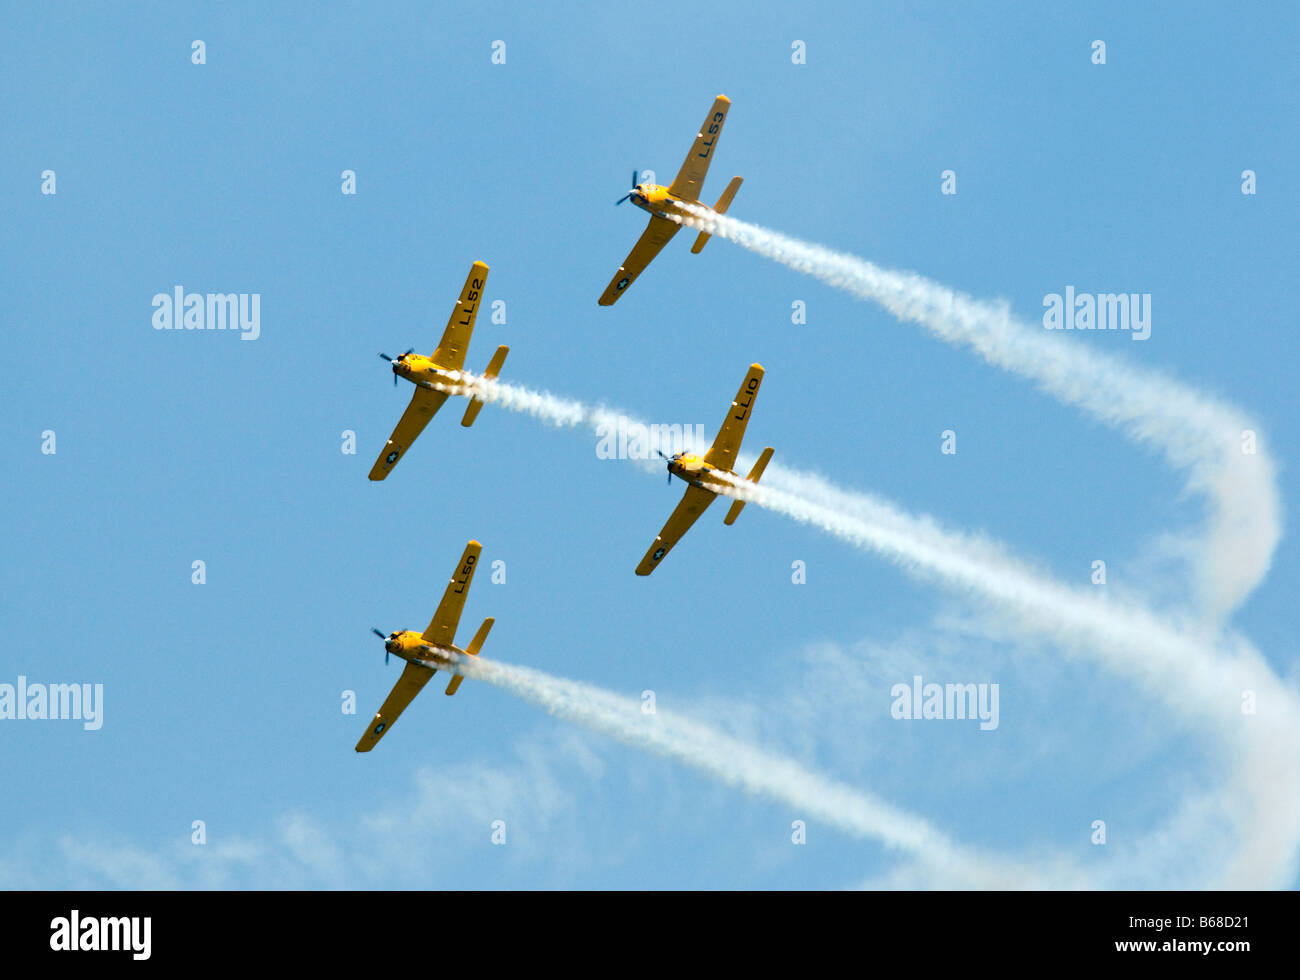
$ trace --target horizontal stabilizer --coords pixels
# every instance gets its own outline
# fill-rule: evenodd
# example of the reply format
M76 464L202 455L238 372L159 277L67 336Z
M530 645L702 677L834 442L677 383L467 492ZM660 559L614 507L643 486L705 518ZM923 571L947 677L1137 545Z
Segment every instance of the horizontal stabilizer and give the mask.
M494 623L494 618L488 617L483 623L475 635L465 652L469 656L477 656L486 638ZM464 678L462 674L454 674L445 692L449 696L455 694Z
M501 345L494 354L484 373L483 378L487 380L495 379L504 363L509 350L508 346ZM484 403L482 399L471 397L470 403L467 408L461 424L465 427L471 426L475 420Z
M743 179L739 176L734 176L712 210L719 215L725 214L741 185ZM692 246L691 250L693 254L698 254L711 237L710 233L701 232Z
M748 482L757 483L771 458L774 451L773 447L766 447L761 454L746 478ZM724 524L729 525L733 524L738 517L746 502L742 500L734 500L724 520Z

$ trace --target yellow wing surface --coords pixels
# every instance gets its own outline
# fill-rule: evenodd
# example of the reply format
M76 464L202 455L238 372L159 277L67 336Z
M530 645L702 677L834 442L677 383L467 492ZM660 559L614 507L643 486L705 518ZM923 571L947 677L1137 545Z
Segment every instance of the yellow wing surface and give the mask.
M715 100L681 168L669 189L672 194L688 201L698 201L709 165L730 106L730 100L724 95L719 95Z
M371 481L383 480L413 443L448 397L447 393L421 387L417 387L407 408L399 420L392 434L377 459L368 476Z
M434 674L436 670L408 662L397 682L355 747L355 752L369 752L392 726L401 714Z
M730 471L734 466L756 396L764 374L764 369L759 363L750 364L748 372L709 451L704 455L705 462L722 469Z
M436 366L449 370L461 370L464 365L477 314L481 301L489 267L481 261L474 261L439 344L431 356Z
M680 228L679 224L657 216L652 216L647 228L614 276L598 301L599 305L609 306L613 304L627 287L633 282Z
M423 634L423 638L427 643L448 647L453 646L456 631L481 552L480 542L470 540L449 582L442 599L432 619Z
M717 496L711 491L695 486L689 486L680 502L636 569L636 574L643 576L651 574L658 564L703 513Z

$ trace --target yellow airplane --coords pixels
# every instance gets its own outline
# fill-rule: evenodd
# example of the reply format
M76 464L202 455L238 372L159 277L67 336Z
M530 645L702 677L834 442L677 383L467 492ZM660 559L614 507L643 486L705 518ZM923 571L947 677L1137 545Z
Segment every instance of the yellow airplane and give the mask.
M650 183L638 183L638 173L634 170L632 180L635 187L615 204L628 200L651 215L648 226L599 299L599 305L611 306L682 226L669 218L669 214L688 215L679 203L700 204L699 195L731 102L725 95L718 95L674 181L667 187ZM724 214L740 188L742 177L734 176L712 210L718 214ZM690 250L698 255L711 235L701 232Z
M636 569L636 575L648 576L719 494L733 488L733 484L719 476L723 473L736 477L732 471L764 372L763 367L756 363L750 365L748 372L710 449L702 456L686 453L666 457L670 483L673 475L688 483L684 496ZM746 478L749 482L757 483L775 450L766 446ZM734 524L746 501L734 500L724 520L725 525Z
M378 355L391 363L395 387L400 376L416 385L413 397L369 474L369 480L378 481L385 478L447 399L449 393L435 389L433 385L455 385L455 381L449 374L463 369L489 267L481 261L475 261L472 267L438 346L431 356L416 355L413 348L395 359L382 352ZM508 346L498 346L483 375L488 380L496 377L508 353ZM483 404L481 399L472 397L461 423L465 428L472 425Z
M454 645L455 634L481 551L480 542L470 540L429 625L422 634L411 631L397 631L386 636L376 628L371 630L385 641L385 663L391 653L407 661L401 676L355 747L356 752L369 752L390 728L439 667L447 668L451 662L448 651L471 656L477 656L494 622L493 618L486 618L466 649L462 650ZM454 695L464 677L455 673L445 691L446 695Z

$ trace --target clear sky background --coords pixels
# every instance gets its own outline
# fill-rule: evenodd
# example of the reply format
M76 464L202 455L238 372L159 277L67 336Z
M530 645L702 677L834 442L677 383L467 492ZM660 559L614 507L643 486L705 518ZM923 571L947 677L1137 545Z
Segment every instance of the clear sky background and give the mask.
M459 638L496 616L485 655L592 683L696 717L916 813L970 847L1112 872L1219 777L1212 739L1121 677L989 628L979 602L909 578L895 566L754 506L730 529L714 507L649 580L632 570L682 493L634 465L597 458L595 438L488 406L469 431L449 404L384 484L365 476L410 396L374 353L433 350L472 260L491 264L486 299L506 301L506 324L480 318L467 365L480 371L498 343L512 346L503 377L662 423L716 425L750 361L768 368L745 445L964 530L982 531L1061 580L1085 587L1099 557L1115 592L1177 607L1192 577L1171 543L1200 529L1204 505L1159 458L1018 380L882 311L718 239L696 257L681 234L613 309L595 300L646 224L643 212L613 205L638 167L669 183L714 95L734 100L703 195L712 203L733 173L746 177L732 214L996 300L1035 322L1048 292L1152 293L1153 333L1064 336L1232 401L1255 417L1278 463L1288 525L1295 526L1297 59L1300 18L1289 4L868 4L624 5L383 4L269 10L260 4L11 7L1 39L0 434L5 445L0 680L104 684L104 725L0 720L0 885L12 887L824 888L890 880L899 856L810 819L805 846L790 842L798 808L753 797L549 716L483 683L445 699L435 680L371 755L352 748L399 673L368 629L423 629L468 538L506 566L505 584L476 579ZM1300 556L1290 536L1233 624L1294 680ZM930 681L999 683L1001 726L891 720L889 687L918 673ZM152 330L153 295L185 290L261 294L261 338ZM1226 844L1209 832L1188 848L1181 874L1138 877L1134 885L1196 885ZM1088 843L1095 819L1107 820L1110 844ZM1258 195L1240 193L1242 170L1258 173ZM957 431L957 455L940 454L942 430ZM344 169L356 171L358 194L339 193ZM957 195L939 194L945 169L957 172ZM1090 63L1093 40L1107 42L1107 65ZM40 194L45 169L57 172L57 195ZM207 845L191 844L192 821L206 821ZM207 584L191 584L193 560L207 562ZM491 843L492 821L506 820L507 844ZM191 64L192 40L206 42L206 65Z

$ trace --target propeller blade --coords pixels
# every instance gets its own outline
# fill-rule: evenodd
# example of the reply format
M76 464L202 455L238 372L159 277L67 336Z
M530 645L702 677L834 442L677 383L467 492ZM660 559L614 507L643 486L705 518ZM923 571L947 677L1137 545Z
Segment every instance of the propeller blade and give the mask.
M391 363L393 360L393 358L386 354L382 352L378 352L378 356L382 358Z
M409 355L413 353L415 349L413 347L407 349L403 356Z
M388 636L376 628L372 628L372 632L377 636L385 641L385 665L388 666L390 654L387 647Z
M395 387L397 386L398 382L398 377L396 373L397 372L394 372L393 377L393 382Z
M631 184L632 190L626 195L615 202L616 206L628 200L636 190L638 183L639 171L634 169L632 173Z

